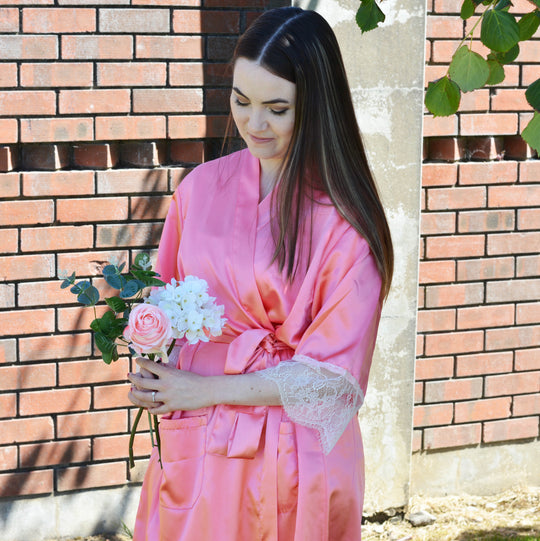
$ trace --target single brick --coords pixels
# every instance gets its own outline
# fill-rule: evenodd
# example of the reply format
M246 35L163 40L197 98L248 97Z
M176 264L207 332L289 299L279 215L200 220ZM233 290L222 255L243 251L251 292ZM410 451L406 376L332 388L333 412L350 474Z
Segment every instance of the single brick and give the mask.
M532 299L540 297L540 279L524 279L522 280L511 280L488 282L486 285L486 301L490 303L497 302L528 301Z
M424 143L427 143L427 148L425 152L424 160L432 160L453 162L465 158L466 145L464 139L455 137L431 137L428 139L424 137ZM436 165L434 164L424 164L424 168L427 165Z
M12 419L0 421L0 444L11 444L19 442L35 442L45 440L51 440L54 436L54 430L52 418L47 416L35 417L23 419Z
M17 78L17 64L13 63L2 63L2 70L0 70L0 87L4 88L11 87L18 87Z
M491 231L502 231L514 229L514 211L508 210L500 211L479 211L459 212L458 229L460 233L465 233Z
M169 112L173 113L184 112L198 112L202 111L202 101L203 95L202 90L196 89L133 89L133 109L135 113L165 113Z
M536 229L540 230L540 208L535 208L533 209L524 209L518 210L518 229L523 230L531 230Z
M94 173L90 171L61 171L53 173L45 172L22 172L23 192L23 196L53 196L60 195L64 196L81 195L92 195L94 190L93 185Z
M455 279L455 261L420 261L419 268L419 283L423 284L453 282Z
M468 281L483 280L501 278L510 278L514 277L514 257L503 257L501 258L491 258L473 259L458 261L458 266L457 275L459 281Z
M445 210L456 209L477 208L486 206L486 189L483 187L454 187L450 188L432 188L428 190L428 194L427 205L429 210Z
M509 350L508 352L486 353L482 353L471 355L458 355L456 361L456 376L461 377L472 376L497 373L512 372L513 354Z
M53 251L75 249L85 249L93 247L93 227L88 224L83 226L57 226L26 228L21 231L21 251L26 252Z
M62 415L59 415L57 419L57 438L68 438L80 436L92 436L102 434L124 433L127 428L127 414L126 410L113 410L115 411L92 412Z
M51 35L42 36L40 35L0 35L0 60L15 60L19 61L23 60L42 59L58 59L58 37Z
M93 250L85 252L78 252L62 253L57 255L58 270L71 270L76 272L77 276L92 276L101 275L104 267L110 264L128 263L129 252L125 250L99 251Z
M422 310L417 313L417 332L422 332L445 331L454 330L456 327L455 321L456 311L455 309L448 309L444 310Z
M529 395L514 396L513 400L513 415L516 416L537 415L540 414L540 394L533 394Z
M22 91L16 90L14 91L0 91L0 115L5 116L47 115L54 115L56 112L56 100L55 93L51 91Z
M168 9L138 9L130 8L124 9L114 8L110 9L102 7L99 11L99 32L106 33L130 33L134 34L151 33L168 33L170 30L170 14Z
M470 445L476 445L480 443L481 435L481 423L464 425L454 425L445 427L427 428L424 431L424 446L425 450L467 446Z
M59 95L59 110L60 114L75 114L114 113L129 113L131 109L131 95L130 90L125 89L109 89L105 90L60 90Z
M485 247L485 240L484 235L459 235L457 236L446 236L428 237L426 240L426 254L427 258L431 259L471 257L480 256L484 255Z
M0 474L0 497L7 498L14 498L19 496L45 494L50 494L53 490L53 470L40 470L38 471L22 472L4 473Z
M64 141L68 142L77 141L85 141L93 139L93 121L89 118L80 118L58 117L57 118L45 119L38 118L21 120L21 141L29 143L42 142L56 142Z
M460 402L455 403L455 412L454 423L466 423L496 419L506 418L510 417L510 408L512 399L508 397Z
M441 308L451 306L457 306L471 304L479 304L483 302L484 292L484 286L480 283L473 283L469 284L452 284L440 286L428 286L426 293L426 306L429 308Z
M138 35L136 38L136 58L163 59L199 59L203 58L203 42L201 37L191 36L152 36Z
M71 62L57 63L46 62L42 63L22 63L20 67L21 81L21 86L28 87L79 87L92 86L93 82L93 67L91 63L81 63Z
M17 352L16 339L4 339L0 341L0 364L11 363L16 363ZM0 296L1 298L1 291Z
M0 284L0 308L11 308L15 306L15 284Z
M449 378L453 376L454 364L454 359L450 356L445 357L436 357L417 359L415 365L415 376L416 380L425 380L434 379Z
M519 207L540 206L540 185L518 185L514 186L490 186L488 192L488 207Z
M133 247L146 246L156 246L160 239L163 223L145 223L112 225L97 225L97 233L96 248L107 247L112 247L129 246Z
M16 119L0 119L0 143L3 144L15 143L18 142L18 125Z
M423 118L423 131L424 137L449 136L454 136L458 134L458 129L457 116L455 115L447 117L434 117L430 115L425 115Z
M414 407L413 425L415 428L427 426L446 425L451 424L453 417L453 404L438 404L434 405L418 405Z
M128 197L98 197L100 198L60 199L57 202L57 221L61 223L64 222L103 222L125 220L128 218Z
M57 487L59 492L109 486L122 485L126 483L126 466L125 461L86 465L56 470Z
M438 356L452 354L477 352L483 350L483 345L484 335L482 331L472 331L470 332L458 332L430 334L425 337L425 355L430 356Z
M132 406L132 405L128 398L128 394L130 387L127 382L122 384L101 386L95 386L93 389L93 406L95 410L109 409Z
M135 142L123 143L120 148L120 161L125 165L139 167L156 167L166 162L166 144L164 140L159 142Z
M34 310L13 310L0 312L0 326L3 336L16 335L22 335L44 333L52 333L55 329L55 314L53 309L38 309Z
M150 193L166 192L168 188L167 173L166 169L157 169L150 171L143 171L134 169L97 172L97 190L99 194L115 194L139 192L146 193Z
M501 441L505 441L521 439L534 438L538 437L539 433L538 415L534 417L526 417L518 419L509 419L501 421L495 421L484 423L484 430L483 441L486 443Z
M209 116L197 115L188 115L184 116L169 116L168 135L170 139L190 139L208 137L221 138L225 135L228 118L226 115L213 115Z
M517 258L516 269L516 276L519 277L537 276L540 275L540 256L535 255L533 256L523 256Z
M126 377L126 373L130 370L129 365L129 359L122 357L117 361L113 362L110 366L105 366L102 360L88 360L64 361L58 364L58 386L91 384L104 382L125 381Z
M171 200L169 196L145 196L141 197L130 197L130 219L135 220L151 219L154 220L158 219L165 220Z
M518 118L516 114L512 113L499 113L495 114L460 114L461 135L467 136L490 135L509 135L516 134L518 129Z
M6 226L15 225L22 225L43 224L52 223L54 219L54 203L50 200L21 200L17 201L6 201L0 202L0 225Z
M516 305L516 323L519 325L523 324L540 323L540 302L521 304Z
M514 348L537 346L540 342L540 325L538 326L520 326L509 328L503 328L486 331L486 350L506 350Z
M500 255L516 253L538 253L540 245L540 231L533 232L496 234L488 235L487 249L488 255Z
M534 393L540 392L540 371L534 372L527 372L488 376L485 379L485 396L488 397L506 395L510 395Z
M21 468L27 468L43 467L53 465L70 464L91 461L91 446L89 439L76 440L45 442L37 444L20 445L20 452Z
M494 111L505 111L528 110L530 107L525 97L525 88L515 89L507 89L495 88L491 98L491 109Z
M148 140L163 139L166 137L166 118L163 116L149 116L129 117L124 116L108 117L96 117L96 134L95 139L104 141L115 140L150 139Z
M95 144L85 144L75 145L73 148L73 159L74 165L85 168L94 169L108 169L114 167L118 164L119 159L118 144L100 143Z
M173 10L173 32L178 33L196 34L199 33L224 34L232 34L239 33L240 29L240 13L231 11L194 10Z
M457 176L458 168L457 164L424 163L422 167L422 186L426 187L437 186L454 186L457 182Z
M167 77L167 64L164 62L107 62L107 63L97 63L97 81L99 86L107 86L112 87L125 86L129 87L152 86L165 86Z
M194 163L198 164L204 162L204 143L201 141L170 141L170 159L172 163Z
M518 175L518 164L514 161L503 162L475 163L476 162L461 163L459 166L459 185L487 184L508 183L516 182Z
M23 33L29 33L60 34L70 32L75 33L94 32L96 29L96 13L95 9L87 8L52 8L48 7L46 8L23 8Z
M43 171L41 170L55 171L67 167L70 162L70 149L68 145L62 144L38 144L40 145L23 146L22 151L22 161L24 169L35 171Z
M202 86L205 84L215 84L206 77L205 70L206 66L198 62L171 62L169 65L169 81L171 86Z
M25 282L18 284L17 304L21 307L38 306L53 306L57 304L74 304L77 298L67 289L58 289L59 284L58 280L50 281L40 281L36 282Z
M133 58L133 37L126 35L91 35L87 36L79 35L62 35L61 42L62 59L129 59Z
M515 353L515 370L519 371L532 370L536 370L540 369L540 348L532 348L530 349L517 350Z
M468 329L494 327L506 326L514 324L514 304L507 305L496 305L480 306L468 308L459 308L457 316L457 329Z
M79 334L71 334L23 338L19 340L20 356L20 361L24 362L28 361L85 357L89 356L91 352L91 342L89 333L81 333ZM47 365L53 367L53 365Z
M84 331L84 330L88 329L93 320L97 317L102 317L107 310L107 307L100 306L96 307L96 312L95 316L93 310L88 310L83 306L77 306L75 307L67 307L57 309L58 317L58 330L62 332Z
M79 387L72 389L58 389L43 391L24 392L20 394L19 403L20 415L25 416L54 413L62 413L89 410L91 401L91 392L89 387L84 388Z
M425 384L425 403L447 402L456 400L460 400L478 398L482 396L482 378L463 378L461 379L453 379L441 381L427 381Z

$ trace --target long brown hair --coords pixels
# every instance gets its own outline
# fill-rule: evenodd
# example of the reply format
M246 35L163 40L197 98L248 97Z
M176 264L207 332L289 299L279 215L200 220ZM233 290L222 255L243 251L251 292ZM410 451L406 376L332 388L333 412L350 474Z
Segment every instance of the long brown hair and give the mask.
M393 251L391 237L385 215L367 159L358 127L346 74L336 37L326 20L315 12L292 7L269 10L262 14L241 37L236 47L233 62L240 57L255 61L274 74L296 84L295 124L287 156L282 166L276 197L277 204L274 260L278 261L280 270L286 269L289 278L293 277L299 257L298 240L305 225L301 218L306 199L313 197L313 189L320 189L327 193L340 214L366 239L375 258L382 280L382 299L388 295L393 272Z

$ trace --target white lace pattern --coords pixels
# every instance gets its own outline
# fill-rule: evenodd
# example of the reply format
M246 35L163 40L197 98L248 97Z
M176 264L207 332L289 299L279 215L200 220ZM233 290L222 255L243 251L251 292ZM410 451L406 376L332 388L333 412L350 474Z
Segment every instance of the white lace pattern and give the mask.
M327 362L320 362L303 355L294 355L291 361L284 361L273 367L255 373L277 384L285 411L293 422L318 430L324 454L328 454L336 444L350 421L363 403L363 393L357 381L347 370Z

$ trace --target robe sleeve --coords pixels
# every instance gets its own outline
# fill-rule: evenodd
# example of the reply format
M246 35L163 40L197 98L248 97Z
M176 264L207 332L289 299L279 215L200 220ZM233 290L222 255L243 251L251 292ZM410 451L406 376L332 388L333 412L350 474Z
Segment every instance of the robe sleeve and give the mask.
M280 362L277 366L258 372L260 376L273 381L278 385L284 409L293 422L316 429L319 434L323 450L326 454L330 452L363 402L380 316L380 303L381 280L374 259L365 240L350 228L329 248L317 272L318 276L314 286L311 310L311 322L300 338L296 352L291 361Z

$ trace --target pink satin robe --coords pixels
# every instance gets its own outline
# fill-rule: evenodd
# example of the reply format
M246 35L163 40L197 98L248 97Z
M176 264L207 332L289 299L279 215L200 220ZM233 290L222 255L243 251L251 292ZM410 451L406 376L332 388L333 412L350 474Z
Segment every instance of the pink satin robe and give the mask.
M352 373L365 393L380 314L380 278L366 242L339 216L332 204L314 204L311 258L304 257L300 269L292 283L287 283L275 264L268 266L274 248L270 228L270 195L259 203L259 163L247 149L197 167L182 183L174 195L160 242L157 267L163 280L180 279L189 274L206 279L217 304L224 304L227 323L224 336L210 342L182 346L177 367L204 375L235 374L260 370L291 358L296 353L341 367ZM355 415L334 448L327 455L322 452L317 430L292 422L282 407L220 406L175 414L161 421L163 470L154 449L144 482L135 528L135 541L336 541L359 541L364 489L364 468L361 435Z

